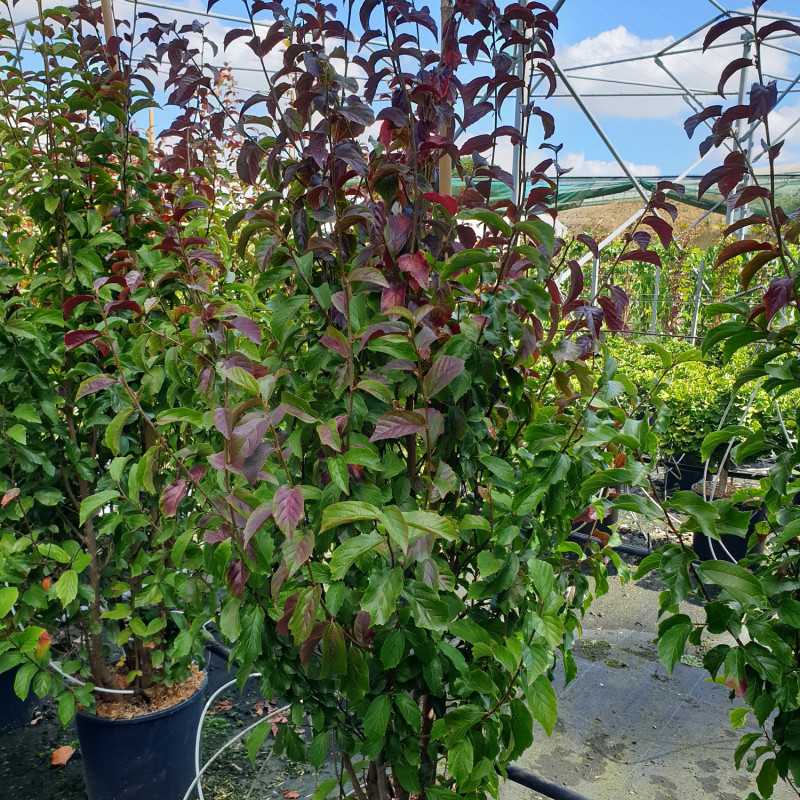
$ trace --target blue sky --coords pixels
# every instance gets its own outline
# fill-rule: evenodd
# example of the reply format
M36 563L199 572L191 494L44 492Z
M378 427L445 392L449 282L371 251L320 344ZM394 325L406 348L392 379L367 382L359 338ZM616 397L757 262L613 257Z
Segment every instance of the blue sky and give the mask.
M645 80L665 87L653 90L673 94L676 90L671 79L651 61L575 71L577 65L658 51L710 19L717 13L708 0L566 0L560 14L560 25L556 40L556 55L561 66L569 70L576 88L584 94L649 91L601 81L611 79L623 81ZM680 96L655 98L623 97L587 97L587 102L627 162L640 174L678 174L696 159L697 143L687 141L681 122L691 111ZM576 175L619 174L619 168L584 116L570 99L553 99L544 105L556 115L557 130L554 140L563 142L565 159ZM681 54L665 58L665 64L692 89L714 90L719 72L729 60L742 55L737 32L726 37L734 46L710 51L706 54ZM792 79L800 70L800 58L771 50L767 66L777 76ZM800 94L793 94L776 113L775 129L780 131L800 115ZM159 14L163 20L173 16L187 23L192 15L175 14L163 7L172 5L189 10L205 10L205 0L166 0ZM254 66L252 56L240 39L225 53L234 66ZM800 16L800 0L770 0L763 8ZM800 164L800 125L788 141L784 163ZM240 17L244 11L241 0L219 0L212 12ZM238 25L232 21L209 20L209 32L220 42L226 30ZM239 72L238 84L258 91L261 87L256 73ZM33 10L34 0L21 0L14 13L18 19ZM126 0L115 0L117 16L130 15L132 7ZM163 127L175 110L168 108L158 114L158 124ZM800 37L780 43L800 50ZM697 46L702 38L701 34L680 47ZM505 166L510 166L510 151L499 155ZM720 102L719 97L702 97L704 104ZM427 0L438 15L439 0Z

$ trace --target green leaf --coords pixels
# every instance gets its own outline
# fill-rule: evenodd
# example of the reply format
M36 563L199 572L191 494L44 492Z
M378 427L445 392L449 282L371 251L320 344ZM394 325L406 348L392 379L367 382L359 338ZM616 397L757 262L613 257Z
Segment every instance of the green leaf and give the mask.
M450 257L441 272L442 279L446 280L456 273L467 268L483 263L488 263L496 261L496 257L490 250L479 248L471 248L462 250Z
M205 417L202 411L190 408L179 407L159 412L156 418L157 425L166 425L174 423L186 423L196 428L205 429L208 427L205 423Z
M394 703L404 720L416 733L421 729L422 716L419 706L415 700L406 692L398 692L394 697Z
M323 511L320 533L339 526L365 520L380 520L382 516L380 509L369 503L361 501L344 501L327 506Z
M482 455L480 458L481 463L495 476L504 483L513 484L516 477L514 469L505 461L497 457L489 455Z
M669 673L673 671L674 667L680 660L684 652L687 640L693 628L690 618L684 615L677 615L666 621L670 627L662 626L658 641L658 650L660 659Z
M723 588L736 600L744 604L752 604L765 599L764 589L759 579L749 571L738 565L723 561L704 561L697 567L702 578Z
M241 600L236 597L232 596L228 598L223 606L220 616L220 631L225 638L232 643L237 641L241 632L240 614Z
M717 522L718 516L717 507L711 502L705 500L693 491L676 491L667 504L668 508L683 512L689 515L694 523L707 537L718 538Z
M448 770L450 774L455 780L457 784L461 784L467 781L473 768L473 747L470 738L464 737L448 748L447 760Z
M331 579L335 581L342 579L354 562L359 558L373 549L384 541L384 537L376 531L366 534L361 534L345 541L334 550L330 561Z
M455 522L451 519L443 517L433 512L421 510L402 512L403 518L409 527L421 531L425 534L427 534L442 538L448 541L454 541L458 539L458 530Z
M581 486L581 492L586 495L591 495L601 488L612 487L616 488L631 485L631 486L640 485L647 479L648 471L644 465L637 462L632 462L622 468L614 468L601 471L594 474L585 480Z
M74 717L76 712L76 703L74 695L69 691L65 691L58 696L58 717L62 727L67 727Z
M133 413L133 408L129 407L123 409L117 413L107 427L104 434L104 442L114 455L119 455L121 434L124 427L130 417Z
M266 722L266 718L261 724L256 726L246 737L246 750L248 758L251 764L255 764L259 752L270 730L270 726Z
M740 769L742 760L753 744L761 738L762 734L759 732L751 732L743 735L735 751L734 758L735 768Z
M327 458L326 463L331 479L336 486L346 495L350 495L349 476L348 468L343 457L339 456Z
M70 563L71 559L68 553L59 546L51 543L37 545L38 552L44 557L55 561L61 564L66 564Z
M511 716L511 725L514 736L514 746L512 758L516 758L522 755L531 745L533 741L533 728L534 726L530 711L524 702L520 699L513 699L510 704Z
M131 456L123 456L125 457L118 456L113 459L109 467L109 474L114 481L120 482L122 477L123 471Z
M533 710L534 717L541 724L548 736L552 735L557 719L557 698L551 683L546 675L540 675L534 682L530 690L531 700L530 706Z
M405 633L400 629L396 629L389 634L382 646L380 652L380 658L385 669L392 669L398 666L405 651Z
M380 570L370 574L369 585L362 598L361 605L362 609L370 614L371 624L382 626L386 624L395 611L399 597L403 587L403 571L400 567L389 570Z
M106 490L94 494L81 501L79 515L79 523L81 526L99 510L121 496L117 490Z
M482 578L486 578L494 574L498 571L505 565L505 561L496 557L490 551L481 551L478 555L477 561L479 570Z
M552 253L554 246L555 236L555 232L553 227L542 220L533 217L526 220L515 223L514 229L525 233L537 243L544 246L548 253Z
M14 605L17 601L19 594L18 589L14 587L7 587L3 588L0 588L0 619L6 616L11 610Z
M7 436L14 441L23 446L27 445L27 433L26 428L22 425L17 423L8 428L6 432Z
M53 590L56 596L62 602L62 607L66 607L70 603L76 598L78 590L78 575L76 571L72 569L64 571L54 585Z
M320 781L311 798L311 800L326 800L329 795L339 786L339 780L334 777Z
M29 694L31 682L34 676L39 670L38 664L30 663L25 663L20 666L15 675L14 680L14 693L22 700L26 700Z
M477 209L467 209L459 211L458 215L458 219L477 220L493 230L501 232L507 236L511 236L512 232L511 226L497 213L488 209Z
M391 702L389 696L384 694L373 699L364 715L363 722L364 733L369 743L381 740L385 736L390 716L391 708Z
M628 511L639 514L648 519L663 519L663 512L659 505L648 497L641 495L623 493L612 502L612 506L617 509Z
M777 763L776 759L771 758L763 762L756 781L759 791L764 798L771 798L779 776Z
M31 403L23 403L17 406L16 406L13 412L13 416L21 420L32 423L41 423L41 418L35 408Z
M728 710L729 718L731 725L734 729L739 729L745 726L749 712L748 706L739 706Z
M739 425L733 425L708 433L704 438L701 447L701 458L704 462L709 459L711 455L721 444L725 444L736 438L744 438L750 435L752 429Z
M49 507L54 507L64 500L64 496L58 489L40 489L35 492L34 495L35 500L40 504Z
M778 611L781 621L789 625L794 628L800 629L800 602L788 597L781 601L778 607Z
M330 734L327 730L315 735L310 744L308 750L308 756L310 764L317 769L320 769L325 763L329 754L330 748Z

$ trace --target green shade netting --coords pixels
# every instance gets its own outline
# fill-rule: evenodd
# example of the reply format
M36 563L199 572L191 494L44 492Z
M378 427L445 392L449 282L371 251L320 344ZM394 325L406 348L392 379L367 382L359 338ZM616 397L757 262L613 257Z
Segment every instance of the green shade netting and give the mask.
M610 177L575 177L563 176L560 181L557 206L562 210L593 204L634 201L640 198L631 181L626 178ZM691 176L681 182L685 188L685 194L668 193L672 200L721 214L725 214L725 202L715 187L707 191L702 199L698 199L699 176ZM776 176L776 197L778 203L788 214L800 207L800 173L789 173ZM495 179L492 184L492 199L511 199L511 192L507 186ZM652 192L660 178L640 177L639 182L646 191ZM453 194L457 195L464 187L464 181L453 177ZM668 176L663 180L675 180Z

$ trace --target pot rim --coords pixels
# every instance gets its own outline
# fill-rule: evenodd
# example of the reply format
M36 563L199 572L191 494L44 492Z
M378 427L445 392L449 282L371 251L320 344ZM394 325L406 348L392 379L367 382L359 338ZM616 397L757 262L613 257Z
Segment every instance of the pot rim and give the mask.
M118 719L103 717L81 710L76 711L76 718L81 718L97 724L108 725L130 725L149 722L177 713L185 707L202 697L208 685L208 671L204 670L202 682L194 693L177 704L161 710L135 717Z

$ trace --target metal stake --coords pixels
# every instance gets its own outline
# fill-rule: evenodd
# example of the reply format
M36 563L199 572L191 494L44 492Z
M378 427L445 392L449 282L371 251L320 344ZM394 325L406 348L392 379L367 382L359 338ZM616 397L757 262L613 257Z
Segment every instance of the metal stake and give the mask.
M702 296L704 281L705 258L700 263L696 270L696 282L693 301L693 308L690 332L692 339L696 339L699 319L699 312Z

